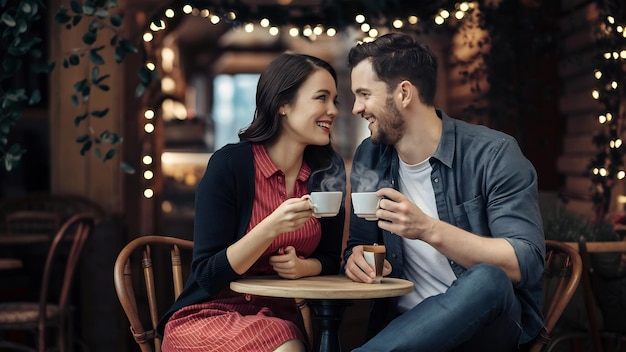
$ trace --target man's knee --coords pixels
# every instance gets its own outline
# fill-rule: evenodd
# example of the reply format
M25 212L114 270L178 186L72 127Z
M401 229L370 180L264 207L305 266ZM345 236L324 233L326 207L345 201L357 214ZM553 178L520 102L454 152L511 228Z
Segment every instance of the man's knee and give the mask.
M496 266L491 264L482 263L475 266L468 270L464 276L459 279L464 280L468 280L469 287L474 290L475 297L482 297L481 300L486 303L500 301L505 305L511 304L510 300L514 298L513 286L509 278L503 270Z

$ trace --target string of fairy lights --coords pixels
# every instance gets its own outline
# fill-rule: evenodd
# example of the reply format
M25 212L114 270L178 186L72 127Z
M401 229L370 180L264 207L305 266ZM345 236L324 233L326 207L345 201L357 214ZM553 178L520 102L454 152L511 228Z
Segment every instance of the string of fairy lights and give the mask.
M191 4L183 4L179 7L170 7L165 9L150 22L142 37L147 46L154 40L157 32L164 31L168 28L170 21L178 20L183 16L193 16L205 18L210 25L219 25L225 23L232 25L232 30L250 33L260 30L266 31L272 36L283 34L293 37L303 37L313 42L323 36L334 37L346 26L336 25L326 25L319 23L311 23L298 25L273 23L269 17L261 17L256 20L242 20L236 11L231 10L221 11L198 7ZM365 42L373 40L381 34L387 32L391 29L398 30L410 30L416 28L422 21L418 14L408 14L402 17L397 17L382 21L378 17L369 19L367 13L356 13L350 26L359 29L363 36L359 40ZM478 5L474 2L458 2L448 9L441 8L431 19L433 25L442 26L452 22L462 20ZM154 167L155 156L150 153L155 149L146 144L142 158L144 185L143 196L148 199L152 198L155 194L152 182L155 176ZM148 107L143 111L144 121L144 132L147 138L153 134L156 128L154 121L156 107ZM161 79L161 87L170 90L175 81L165 73ZM150 72L158 69L154 60L148 60L144 65ZM162 50L162 54L172 55L170 50ZM162 61L171 62L173 58L169 57Z
M624 65L626 61L626 26L617 22L614 16L608 14L604 19L601 25L598 41L603 48L599 62L599 67L594 69L594 76L597 81L597 87L590 92L593 98L602 104L603 109L597 118L602 127L599 134L594 137L594 143L598 148L598 152L591 165L592 199L597 217L601 219L608 210L611 199L611 189L616 180L623 180L626 176L623 160L624 152L622 136L624 115L623 86L625 74Z

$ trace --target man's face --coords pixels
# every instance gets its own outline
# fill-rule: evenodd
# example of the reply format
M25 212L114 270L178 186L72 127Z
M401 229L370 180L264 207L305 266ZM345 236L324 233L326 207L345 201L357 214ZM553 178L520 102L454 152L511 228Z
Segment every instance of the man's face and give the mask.
M351 74L352 91L355 97L352 113L360 116L369 122L368 127L371 133L371 138L373 142L393 145L401 139L404 129L404 120L393 99L393 93L389 93L387 87L386 83L378 79L369 60L364 60L353 68Z

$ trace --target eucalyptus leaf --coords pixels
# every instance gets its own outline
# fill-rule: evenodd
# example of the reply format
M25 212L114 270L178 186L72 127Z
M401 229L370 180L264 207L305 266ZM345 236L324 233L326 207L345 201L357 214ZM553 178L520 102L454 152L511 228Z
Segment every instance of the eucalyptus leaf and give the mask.
M105 63L103 57L98 54L97 51L92 49L89 53L89 57L91 62L96 65L104 65Z
M98 118L102 118L102 117L106 116L109 111L109 108L106 108L102 110L95 110L91 112L91 115Z
M9 27L14 27L16 26L16 22L14 18L9 14L6 12L4 12L0 18L4 24L8 26Z
M130 163L126 162L121 162L120 165L122 171L128 174L133 174L136 172L135 169Z
M58 10L54 17L55 22L59 24L64 24L71 20L71 18L67 13L67 8L61 6Z
M102 84L98 84L96 85L100 90L105 91L105 92L110 90L110 87L108 85Z
M98 83L99 67L100 66L94 66L91 72L91 79L93 83Z
M108 11L106 9L100 8L95 12L95 16L101 19L104 19L108 17L109 15Z
M80 143L84 143L85 141L89 140L90 137L89 134L84 134L82 135L78 137L77 136L76 142Z
M142 97L145 94L146 90L146 86L145 86L142 84L138 84L135 91L135 97L140 98L138 97Z
M84 86L81 92L83 99L83 101L87 101L89 100L90 92L90 86Z
M131 42L126 39L122 38L120 41L120 44L126 52L131 53L137 53L138 51L138 50Z
M83 79L73 84L73 87L74 91L79 92L81 92L87 84L87 79Z
M96 41L97 37L97 33L94 31L88 31L83 35L82 40L86 45L90 45L94 43Z
M102 159L102 154L100 148L96 148L94 151L95 156L100 159L101 157Z
M117 14L114 14L110 16L110 22L113 26L117 27L121 26L122 22L122 18L121 16Z
M79 56L75 54L71 54L69 57L69 63L74 66L79 65L80 61Z
M77 106L79 105L79 100L77 96L78 95L72 95L71 97L71 101L72 105L76 107Z
M92 79L92 80L94 84L98 84L100 83L109 77L110 77L110 74L106 74L100 77L96 77L98 78Z
M77 14L81 14L83 13L83 9L81 4L77 1L73 0L70 3L70 7L74 13L75 12Z
M109 149L106 153L104 157L103 161L106 161L112 159L114 156L116 151L114 150L116 149Z
M92 145L92 142L89 140L85 142L81 148L80 151L81 156L84 156L87 151L89 151Z
M141 66L138 72L139 77L142 84L146 86L150 84L152 80L152 71L151 71L147 68L145 66Z
M121 63L123 61L126 54L126 52L121 46L117 46L115 50L115 59L117 63Z
M73 15L72 21L72 25L75 26L81 21L83 16L81 15L75 15L74 17Z
M33 10L33 8L30 3L26 2L22 2L20 7L20 11L24 12L22 13L30 14Z
M95 11L95 9L92 5L88 4L83 4L82 9L83 13L87 15L93 15Z
M29 100L29 105L34 105L40 102L41 100L41 92L37 89L35 89L31 94L31 96Z

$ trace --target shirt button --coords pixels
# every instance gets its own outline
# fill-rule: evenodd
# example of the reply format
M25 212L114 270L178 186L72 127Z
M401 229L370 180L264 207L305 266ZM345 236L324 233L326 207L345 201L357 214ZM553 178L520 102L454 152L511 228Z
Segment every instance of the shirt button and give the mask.
M450 264L455 264L454 261L453 262L451 259Z
M396 258L397 256L397 254L396 253L392 253L391 257L392 255L392 258Z
M244 299L247 301L251 301L251 295L249 294L245 294Z
M434 178L433 182L438 183L439 181L439 179L438 178Z

